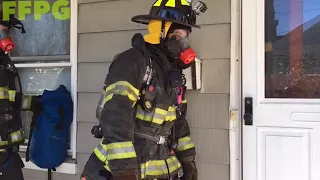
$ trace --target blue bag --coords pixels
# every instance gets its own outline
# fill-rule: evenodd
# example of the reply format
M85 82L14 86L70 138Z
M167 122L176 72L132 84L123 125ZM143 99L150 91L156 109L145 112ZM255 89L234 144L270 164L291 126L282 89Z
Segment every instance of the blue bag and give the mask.
M69 147L69 134L70 126L72 122L73 118L73 103L70 92L66 88L64 85L60 85L58 89L51 91L45 90L41 96L39 96L38 102L32 105L33 116L30 128L30 132L27 152L27 156L26 160L29 161L29 160L39 167L44 168L49 170L49 174L51 174L51 170L55 170L55 168L61 165L65 160L67 156L67 151Z

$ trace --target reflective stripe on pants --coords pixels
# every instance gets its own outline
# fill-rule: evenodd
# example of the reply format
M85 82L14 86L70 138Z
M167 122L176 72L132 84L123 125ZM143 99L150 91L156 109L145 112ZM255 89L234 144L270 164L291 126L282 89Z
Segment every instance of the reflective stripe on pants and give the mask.
M168 174L169 173L167 172L172 173L179 170L182 167L181 164L175 156L172 156L165 160L152 160L145 163L141 163L141 177L142 179L149 176L160 176Z

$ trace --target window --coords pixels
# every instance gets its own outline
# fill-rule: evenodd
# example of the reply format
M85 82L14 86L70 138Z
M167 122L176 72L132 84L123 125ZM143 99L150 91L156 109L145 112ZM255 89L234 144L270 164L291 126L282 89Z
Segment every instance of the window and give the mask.
M320 31L320 1L308 0L266 0L265 19L265 41L266 47L265 58L266 75L265 79L266 93L266 98L320 98L320 39L318 35Z
M72 95L74 106L74 117L70 133L70 144L68 153L72 159L76 159L76 132L77 88L77 8L77 1L68 1L70 2L68 6L70 9L71 18L67 20L59 20L53 17L53 16L50 10L47 14L42 14L41 20L34 20L34 14L26 15L25 20L21 20L25 27L26 33L22 35L21 30L14 28L12 29L11 34L16 46L14 50L10 53L10 56L18 70L21 80L23 93L27 95L41 95L44 89L52 90L57 88L61 84L65 85L70 91ZM21 116L22 116L25 134L25 138L28 139L29 135L29 130L32 114L31 112L22 112ZM20 151L26 151L27 139L25 144L21 145ZM51 5L57 0L47 0Z

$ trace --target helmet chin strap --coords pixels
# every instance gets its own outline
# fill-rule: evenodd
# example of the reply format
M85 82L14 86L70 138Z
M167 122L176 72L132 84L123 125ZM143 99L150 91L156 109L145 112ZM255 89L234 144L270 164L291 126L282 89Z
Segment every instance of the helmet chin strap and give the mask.
M167 57L168 58L169 58L167 52L165 43L166 39L165 25L165 21L163 19L161 23L160 39L160 47L163 52Z
M162 20L161 25L160 38L160 42L161 46L163 46L165 42L165 37L166 39L165 34L166 34L165 31L165 22L166 21Z

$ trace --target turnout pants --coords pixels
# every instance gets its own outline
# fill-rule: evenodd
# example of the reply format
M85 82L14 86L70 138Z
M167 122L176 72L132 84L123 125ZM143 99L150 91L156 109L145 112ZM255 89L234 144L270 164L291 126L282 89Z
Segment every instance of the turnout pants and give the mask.
M12 152L10 157L7 152L0 152L0 180L24 180L22 170L23 167L24 169L24 165L18 152Z
M81 178L81 180L112 180L112 176L110 172L105 169L101 161L97 158L95 154L92 153L84 168ZM173 177L170 179L146 179L149 180L179 180L179 178L177 177ZM1 178L0 180L2 180Z

